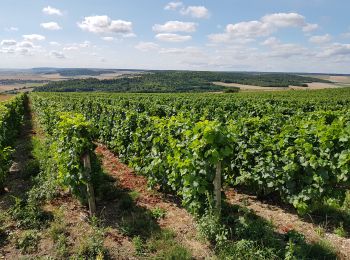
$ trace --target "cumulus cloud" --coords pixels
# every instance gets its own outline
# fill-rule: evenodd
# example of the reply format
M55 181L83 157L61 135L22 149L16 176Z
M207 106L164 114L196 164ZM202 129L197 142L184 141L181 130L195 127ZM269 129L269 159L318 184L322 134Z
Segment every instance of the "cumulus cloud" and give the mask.
M51 7L52 6L48 6L44 8L43 7L42 11L44 14L51 15L56 15L61 16L63 15L61 11L59 9Z
M18 46L24 48L34 48L34 44L32 42L28 41L23 41L19 43L18 42Z
M194 18L209 18L210 14L209 10L204 6L186 6L181 2L170 2L163 8L166 10L178 11L181 13L179 14L190 16Z
M183 35L168 33L167 33L156 34L155 38L161 41L172 42L183 42L188 41L192 39L192 37L188 35Z
M342 56L346 56L350 55L350 44L347 44L335 43L333 44L328 46L323 49L318 55L320 57L325 57Z
M160 33L165 33L184 32L188 33L192 32L195 32L197 24L195 23L189 22L173 21L169 21L164 24L155 24L152 29L153 29L153 31Z
M260 20L256 21L246 21L227 25L224 33L216 34L209 35L209 39L214 42L227 42L235 40L241 40L243 39L250 40L254 39L258 37L265 37L270 35L275 32L280 28L295 27L300 28L305 31L305 27L310 27L310 24L307 24L304 16L296 13L276 13L263 16Z
M64 59L66 58L64 54L62 52L56 51L51 51L50 54L50 56L54 57L58 59Z
M202 6L189 6L185 8L184 8L180 11L182 15L188 15L194 18L208 18L210 14L209 15L209 11L206 7Z
M302 32L308 33L316 30L320 27L319 26L318 24L313 24L307 23L307 24L303 26L302 30L304 31Z
M53 22L49 22L45 23L41 23L40 26L45 29L50 30L59 30L63 29L57 24L59 23Z
M133 35L132 28L132 22L121 20L113 20L107 16L105 15L101 15L103 16L93 16L85 17L83 21L79 23L78 24L78 25L82 30L90 32L97 34L117 34L121 35L125 37L129 37Z
M306 25L305 21L305 17L299 14L295 13L276 13L274 14L270 14L265 16L261 18L262 23L266 24L272 27L280 28L287 27L302 27Z
M145 51L143 52L157 50L159 47L159 45L155 43L151 42L140 42L134 47L137 49L141 51Z
M13 46L17 45L17 41L15 40L10 39L6 40L2 40L0 44L2 46Z
M311 43L318 44L322 44L330 42L332 38L331 35L327 34L323 35L318 35L310 37L309 40Z
M105 41L109 41L109 42L114 40L114 37L107 36L105 37L100 38Z
M176 10L182 7L183 7L183 3L181 2L170 2L163 8L166 10Z
M42 35L36 34L32 34L28 35L24 35L22 36L24 40L29 41L42 41L46 39L46 37Z

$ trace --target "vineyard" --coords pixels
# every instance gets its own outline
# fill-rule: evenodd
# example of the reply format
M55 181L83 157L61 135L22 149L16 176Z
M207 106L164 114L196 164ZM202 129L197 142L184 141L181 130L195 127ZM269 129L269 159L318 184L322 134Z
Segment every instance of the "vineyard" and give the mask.
M336 205L343 209L349 197L348 191L350 186L350 91L346 88L320 91L218 94L128 94L84 93L31 93L29 97L30 107L47 140L44 147L48 153L48 160L55 166L45 178L54 179L53 183L69 191L85 205L90 204L91 188L93 184L97 198L103 186L104 175L100 160L95 153L96 145L102 145L138 174L145 177L150 188L176 197L187 210L198 219L199 228L218 251L219 258L236 259L321 259L310 256L314 251L302 249L303 238L292 232L287 233L288 246L278 238L263 242L249 244L247 223L240 217L234 221L235 228L229 232L228 228L233 212L227 209L225 198L231 188L247 191L259 198L271 198L281 204L295 209L301 217L321 210L330 205ZM13 143L24 117L24 105L27 101L27 95L19 95L0 104L0 187L5 181L6 173L9 169ZM237 247L258 248L277 243L280 248L273 251L259 252L264 256L239 255ZM269 233L265 227L260 226L250 235L259 237L258 232ZM233 236L236 241L228 245L226 240ZM223 206L221 210L221 197L218 193L222 193ZM90 157L87 168L85 158ZM251 213L244 212L246 218ZM221 181L217 183L218 173ZM100 250L96 255L103 255ZM220 224L221 218L225 224Z
M222 163L224 183L228 185L243 185L263 196L276 192L282 200L293 205L302 214L308 213L330 198L344 198L349 184L350 142L349 138L350 130L349 98L348 89L331 92L327 91L311 93L302 97L300 93L232 96L216 95L215 97L206 95L118 95L95 94L91 95L69 94L32 94L33 106L48 133L53 133L57 124L56 114L61 111L80 113L90 122L94 138L105 144L126 163L147 177L151 186L160 185L162 190L176 193L191 212L198 213L204 204L206 193L213 194L213 180L217 163ZM328 98L332 92L332 99Z

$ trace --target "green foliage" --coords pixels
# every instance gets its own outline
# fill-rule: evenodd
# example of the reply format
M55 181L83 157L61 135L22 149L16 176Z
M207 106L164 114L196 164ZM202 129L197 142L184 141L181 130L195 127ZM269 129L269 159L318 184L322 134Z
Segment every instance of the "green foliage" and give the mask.
M68 113L60 113L58 123L53 135L56 140L52 146L53 154L58 166L58 179L61 184L72 189L73 193L79 197L84 198L85 194L84 185L91 180L89 175L85 174L85 170L82 161L82 157L85 153L90 154L94 149L91 136L91 124L85 120L84 116L80 114Z
M135 236L132 240L132 242L134 246L136 253L136 255L141 256L144 254L145 250L144 246L144 242L142 240L140 236Z
M270 93L238 93L234 95L188 94L184 95L156 94L152 95L138 94L96 94L62 93L58 94L40 93L32 93L33 104L42 121L47 123L49 131L53 131L55 124L54 116L57 111L68 111L76 113L82 113L96 130L93 135L104 143L126 163L148 178L151 187L158 187L163 191L177 194L182 200L183 204L193 213L202 213L207 193L212 194L216 163L222 160L222 174L224 184L245 186L257 194L265 196L272 194L279 196L282 200L294 206L301 215L318 209L328 198L344 198L350 183L349 173L350 117L349 109L350 95L349 89L334 89L336 90Z
M222 224L220 216L217 211L214 210L210 204L209 206L205 211L205 212L197 221L197 228L201 236L206 239L213 244L219 247L223 246L226 243L229 236L229 232L225 225Z
M51 217L48 213L44 212L37 201L31 201L26 199L22 199L14 196L15 203L10 209L10 214L16 221L18 227L28 229L41 229L46 227Z
M243 239L236 242L230 242L226 244L220 250L218 255L219 259L227 260L231 259L244 260L248 259L261 260L266 260L281 259L272 248L261 247L257 242L249 240Z
M213 82L236 83L250 85L256 85L266 87L288 87L289 85L300 86L305 86L305 83L316 82L328 82L328 81L310 77L305 77L293 74L277 73L249 73L225 72L190 71L152 71L143 73L127 75L114 79L99 80L94 78L70 80L66 81L50 82L43 86L35 89L34 91L72 92L102 91L109 92L144 92L148 93L161 92L197 92L220 91L224 90L233 91L238 91L230 88L230 90L221 86L214 85ZM88 71L89 75L98 75L99 72ZM72 71L73 74L77 72Z
M157 207L151 210L151 212L152 216L156 219L161 219L165 217L166 215L166 210L159 207Z
M347 237L347 232L344 228L343 223L340 223L340 226L334 229L334 233L340 237Z
M92 232L93 233L84 235L83 238L82 242L79 246L76 256L79 259L103 259L107 258L108 254L108 250L104 247L104 241L105 231L103 227L101 227L99 222L97 218L92 218L92 223L91 221L92 228Z
M16 240L16 246L19 250L20 248L21 253L26 254L33 253L37 251L38 249L38 244L40 240L40 235L39 235L37 230L25 230Z
M11 155L13 151L10 146L13 144L18 133L21 125L23 121L24 111L24 105L27 99L27 96L23 94L20 94L9 100L0 103L0 192L2 191L4 182L10 165L11 159Z
M181 245L176 241L176 237L175 233L171 230L164 229L158 232L151 237L147 242L146 246L148 251L155 254L152 259L178 260L188 260L193 259L191 254L188 249Z

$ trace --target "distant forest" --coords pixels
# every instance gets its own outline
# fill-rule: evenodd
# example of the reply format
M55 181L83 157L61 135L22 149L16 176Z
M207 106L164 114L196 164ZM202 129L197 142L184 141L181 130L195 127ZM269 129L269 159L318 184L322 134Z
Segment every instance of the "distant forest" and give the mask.
M216 72L172 71L153 71L142 74L132 74L114 79L99 80L94 78L84 79L78 79L55 82L51 82L41 87L36 88L35 91L60 92L89 92L93 91L114 92L141 92L145 93L160 92L198 92L221 91L228 89L225 87L215 85L211 82L235 83L239 84L254 85L265 87L287 87L290 85L307 87L307 83L316 82L321 82L328 83L328 81L311 77L306 77L293 74L277 73L249 73L227 72Z

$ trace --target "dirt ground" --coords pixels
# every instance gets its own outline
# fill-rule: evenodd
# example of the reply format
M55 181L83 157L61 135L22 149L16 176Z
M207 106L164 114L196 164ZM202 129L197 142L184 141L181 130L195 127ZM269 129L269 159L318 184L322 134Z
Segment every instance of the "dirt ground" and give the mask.
M285 233L290 230L294 230L304 235L308 242L316 242L322 239L326 239L336 249L339 259L350 259L350 238L343 238L336 235L325 228L324 233L321 237L317 231L320 227L315 223L313 223L312 217L304 219L298 216L294 210L286 207L284 208L278 205L274 205L271 203L267 203L260 201L254 196L241 193L233 189L228 189L225 193L229 202L233 204L244 204L255 212L259 216L267 220L271 220L279 233Z
M145 208L151 210L156 208L160 208L166 211L166 216L158 221L161 228L173 230L176 234L176 240L190 250L195 259L208 259L213 257L213 252L209 249L209 244L203 242L198 239L194 218L172 198L153 190L149 190L147 186L147 181L145 177L136 174L129 168L120 162L118 158L103 145L99 145L96 150L96 154L101 155L102 157L103 168L112 176L116 178L119 184L123 189L127 189L133 191L137 191L140 195L137 200L137 205Z
M13 96L9 95L1 95L0 93L0 101L4 101L7 100Z
M317 83L319 82L308 83L308 87L292 86L287 87L289 88L283 87L265 87L249 85L245 85L241 84L231 83L213 82L213 84L221 86L230 87L239 87L241 91L285 91L293 89L294 90L315 90L324 89L335 88L339 88L340 86L336 84L326 83Z

